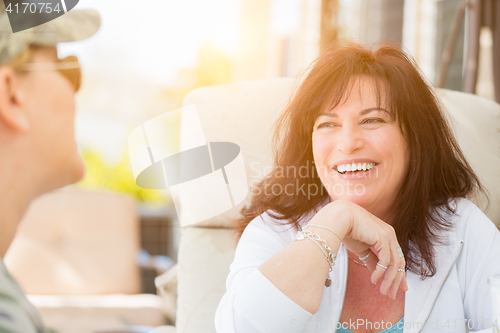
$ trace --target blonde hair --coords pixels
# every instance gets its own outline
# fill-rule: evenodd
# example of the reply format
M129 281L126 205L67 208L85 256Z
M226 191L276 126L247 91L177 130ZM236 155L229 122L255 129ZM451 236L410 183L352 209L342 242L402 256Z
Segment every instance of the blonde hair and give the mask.
M30 61L32 58L35 52L38 48L38 46L32 44L26 49L18 56L13 60L6 65L16 70L17 70L24 64Z

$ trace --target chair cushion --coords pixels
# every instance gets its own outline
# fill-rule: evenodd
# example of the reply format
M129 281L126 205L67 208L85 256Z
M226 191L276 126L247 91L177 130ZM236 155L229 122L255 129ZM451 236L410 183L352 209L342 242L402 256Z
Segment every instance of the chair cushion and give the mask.
M285 105L292 91L293 80L285 78L249 81L200 88L192 91L186 96L183 102L184 106L195 104L207 142L216 141L223 141L235 143L240 147L246 170L248 185L262 178L264 174L270 171L269 167L272 163L271 148L272 126L278 115ZM235 206L224 213L197 223L195 226L230 227L233 221L247 201L235 202ZM190 126L184 122L181 127L181 151L185 145L191 147L191 141L196 139L182 128ZM212 195L209 200L218 200L217 196Z
M178 258L178 293L176 326L178 332L215 333L214 317L216 309L226 289L226 278L229 273L229 267L234 258L236 242L231 229L187 227L183 229Z
M82 333L112 331L124 331L130 325L158 326L167 324L167 318L171 318L172 311L159 296L147 294L135 295L129 295L113 294L115 295L81 296L62 296L28 295L28 299L37 307L46 326L54 329L59 333Z
M68 189L47 194L34 201L20 224L16 237L6 255L5 264L14 277L28 294L58 295L85 295L123 293L137 294L141 291L140 272L135 260L139 245L139 225L135 200L127 196L111 193Z
M446 110L450 120L450 124L461 148L476 174L489 193L490 205L488 211L484 197L470 198L496 225L500 226L500 186L500 105L495 102L471 94L455 91L439 89L438 94Z

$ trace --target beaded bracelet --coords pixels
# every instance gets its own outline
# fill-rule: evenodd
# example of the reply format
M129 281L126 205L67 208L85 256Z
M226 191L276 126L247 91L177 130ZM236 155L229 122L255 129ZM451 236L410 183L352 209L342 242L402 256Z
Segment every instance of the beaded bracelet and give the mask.
M325 256L329 264L329 272L331 272L335 263L336 257L336 253L330 248L326 242L317 235L308 230L298 231L294 241L301 240L308 238L314 242L321 249ZM325 286L328 287L331 285L331 280L328 276L325 282Z

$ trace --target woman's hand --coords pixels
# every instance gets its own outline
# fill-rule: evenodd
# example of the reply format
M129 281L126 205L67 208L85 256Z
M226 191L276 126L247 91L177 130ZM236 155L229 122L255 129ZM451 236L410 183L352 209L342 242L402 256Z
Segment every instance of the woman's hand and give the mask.
M376 284L380 277L384 276L380 289L381 293L394 299L399 288L404 291L408 290L406 279L405 264L404 257L401 257L398 249L400 247L393 227L387 223L381 220L360 206L345 200L336 200L321 209L318 214L322 224L331 228L337 231L342 235L344 244L347 249L360 257L364 257L368 254L370 254L364 261L368 268L372 272L371 279L372 284ZM330 218L335 215L335 219ZM404 271L397 271L401 269Z

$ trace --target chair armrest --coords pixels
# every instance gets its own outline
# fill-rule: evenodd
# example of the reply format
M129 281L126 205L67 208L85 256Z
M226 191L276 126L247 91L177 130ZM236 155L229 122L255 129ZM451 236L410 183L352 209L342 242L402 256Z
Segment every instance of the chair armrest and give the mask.
M163 291L168 292L176 292L177 290L177 272L178 264L176 264L166 272L159 276L155 278L155 284L157 288Z
M150 333L174 333L176 332L176 328L173 326L162 326L158 327L149 332Z

